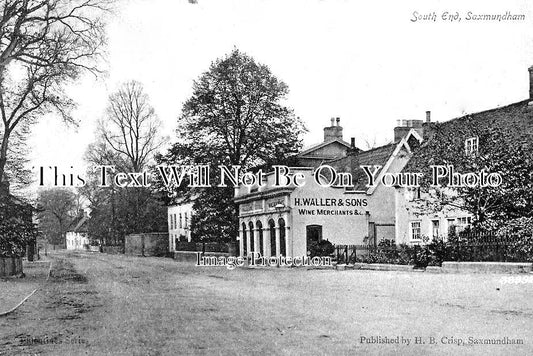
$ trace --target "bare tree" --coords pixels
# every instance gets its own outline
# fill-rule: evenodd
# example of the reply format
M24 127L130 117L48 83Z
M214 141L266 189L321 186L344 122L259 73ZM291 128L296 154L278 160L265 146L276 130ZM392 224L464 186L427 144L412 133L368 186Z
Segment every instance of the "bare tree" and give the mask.
M25 130L33 123L48 113L57 112L65 122L75 122L71 115L71 111L75 104L64 91L65 84L78 78L82 72L90 72L96 75L101 71L97 68L98 59L102 54L105 38L104 25L101 14L109 9L110 0L1 0L0 6L0 188L6 185L6 165L11 164L10 147L10 139L18 131Z
M99 124L101 135L105 141L112 149L118 153L130 164L133 171L138 172L143 169L156 150L165 142L158 134L161 123L149 101L148 95L144 92L142 84L135 81L131 81L122 85L120 89L109 97L109 102L105 117Z

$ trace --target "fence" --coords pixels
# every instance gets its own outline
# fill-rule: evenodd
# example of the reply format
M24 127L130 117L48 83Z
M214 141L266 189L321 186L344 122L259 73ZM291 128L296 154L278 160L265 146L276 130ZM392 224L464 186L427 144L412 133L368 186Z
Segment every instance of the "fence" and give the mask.
M447 242L446 255L447 260L456 261L488 261L511 262L529 262L533 260L533 238L500 236L493 233L476 233L470 232L460 234Z
M418 247L414 246L409 248L408 251L400 252L396 245L379 245L370 244L366 245L335 245L334 257L339 264L352 264L356 262L377 263L409 264L409 262L414 262L416 259Z
M444 261L483 262L533 262L533 238L518 238L498 235L484 232L486 233L465 233L451 237L446 241L439 240L420 245L409 245L405 244L397 245L392 241L383 241L377 245L335 245L334 256L338 263L346 263L351 264L356 262L373 263L406 264L418 266L439 265Z
M229 253L234 254L237 250L237 244L233 242L229 243L220 243L214 242L202 243L188 242L184 242L178 241L180 242L176 242L176 251L202 252L206 252Z

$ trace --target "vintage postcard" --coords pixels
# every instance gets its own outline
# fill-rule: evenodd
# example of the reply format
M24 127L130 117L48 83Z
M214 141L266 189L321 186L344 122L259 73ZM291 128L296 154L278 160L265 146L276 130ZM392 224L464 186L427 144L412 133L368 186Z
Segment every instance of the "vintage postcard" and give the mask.
M525 0L475 1L223 0L0 0L0 355L531 355L533 351L533 36L533 4Z

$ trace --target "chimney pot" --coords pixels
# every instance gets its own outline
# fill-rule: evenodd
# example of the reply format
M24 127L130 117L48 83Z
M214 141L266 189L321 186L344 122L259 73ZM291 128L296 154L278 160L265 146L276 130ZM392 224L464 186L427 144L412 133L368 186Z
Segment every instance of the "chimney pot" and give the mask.
M333 116L331 119L331 126L334 126L335 119Z
M431 111L426 111L426 121L427 123L431 122Z
M355 148L355 137L351 137L351 148Z
M340 121L340 117L337 117L336 120L337 126L339 126Z

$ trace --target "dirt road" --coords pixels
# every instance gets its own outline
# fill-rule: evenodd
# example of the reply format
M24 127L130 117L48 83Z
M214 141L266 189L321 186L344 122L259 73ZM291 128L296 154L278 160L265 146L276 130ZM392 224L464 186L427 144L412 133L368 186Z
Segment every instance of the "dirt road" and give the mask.
M524 355L533 353L533 275L518 276L502 275L444 275L424 273L285 269L238 269L230 271L222 267L200 267L163 258L146 258L83 253L69 254L55 254L52 275L47 285L13 315L0 319L0 355L173 355L196 354L222 355L243 354L288 355L428 355L484 354L497 355ZM472 341L500 340L500 344L468 344Z

